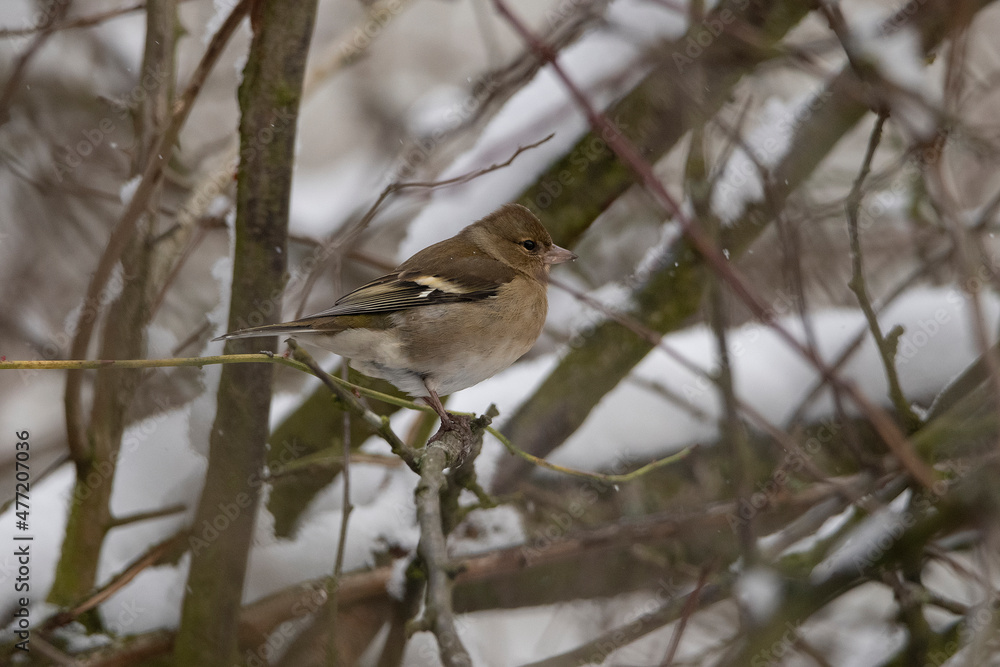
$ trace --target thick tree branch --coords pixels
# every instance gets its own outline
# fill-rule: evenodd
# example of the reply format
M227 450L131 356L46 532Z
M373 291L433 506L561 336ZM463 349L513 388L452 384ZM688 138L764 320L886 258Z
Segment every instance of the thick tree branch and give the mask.
M288 217L296 125L306 61L315 18L316 0L290 4L274 0L256 1L252 18L254 33L239 95L241 113L240 138L242 150L237 187L236 239L229 329L239 328L239 322L254 313L264 321L275 321L279 306L259 313L257 303L270 302L282 291L286 270ZM225 365L220 382L216 417L211 433L208 468L192 534L192 556L174 658L176 665L234 664L238 655L237 626L245 573L259 501L262 470L269 431L268 423L273 365ZM226 343L226 352L247 352L260 348L262 340L231 340ZM199 531L199 526L218 524L221 515L227 522L215 537ZM275 109L292 119L286 123L274 124ZM275 338L266 341L273 349Z
M448 556L446 527L454 523L442 506L442 496L448 491L449 479L444 470L471 464L470 456L474 457L473 451L482 440L484 430L491 420L484 416L473 421L471 433L458 430L445 432L440 439L431 442L425 447L419 459L420 479L416 491L417 519L421 534L418 550L426 578L426 597L424 615L413 627L431 631L436 636L442 662L448 667L472 666L472 662L460 639L456 626L452 601L455 567Z

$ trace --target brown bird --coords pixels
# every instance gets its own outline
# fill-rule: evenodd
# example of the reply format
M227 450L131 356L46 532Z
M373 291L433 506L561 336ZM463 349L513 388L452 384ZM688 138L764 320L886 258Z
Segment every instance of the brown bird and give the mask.
M577 258L574 253L555 245L538 218L522 205L508 204L462 230L458 235L427 247L401 264L397 269L341 297L331 308L295 321L249 328L228 333L214 340L288 334L348 358L352 367L369 376L385 379L412 396L423 397L441 418L441 432L454 428L457 417L446 412L439 397L477 384L508 367L531 348L542 331L547 312L547 285L550 266Z

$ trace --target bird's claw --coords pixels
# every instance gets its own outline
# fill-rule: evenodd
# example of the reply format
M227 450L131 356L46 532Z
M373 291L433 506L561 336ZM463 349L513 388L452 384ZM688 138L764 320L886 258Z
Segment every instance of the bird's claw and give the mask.
M471 417L464 415L458 415L447 413L448 419L442 419L440 428L428 441L429 444L438 440L447 432L452 431L457 431L463 436L462 439L466 440L466 436L471 437L472 432L471 425Z

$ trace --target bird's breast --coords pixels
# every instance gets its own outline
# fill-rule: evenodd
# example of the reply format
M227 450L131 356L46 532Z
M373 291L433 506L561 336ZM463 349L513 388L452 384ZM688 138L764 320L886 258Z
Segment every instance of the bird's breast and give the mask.
M430 306L401 312L394 316L403 333L404 353L411 361L411 368L426 377L429 384L442 396L476 384L505 369L531 349L541 332L547 309L544 286L522 294L520 299L512 300L502 291L497 296L475 302Z

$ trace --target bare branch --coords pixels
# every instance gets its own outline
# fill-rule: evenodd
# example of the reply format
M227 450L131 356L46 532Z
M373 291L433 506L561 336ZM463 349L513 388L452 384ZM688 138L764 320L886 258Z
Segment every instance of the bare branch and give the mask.
M367 409L351 392L347 390L331 376L321 369L312 357L294 341L290 339L287 343L293 354L293 358L303 364L327 386L340 401L344 408L351 413L362 418L389 444L393 452L398 456L414 471L419 471L417 452L398 437L390 428L388 420Z
M921 422L903 393L896 368L895 361L899 337L903 330L897 328L893 329L888 336L884 336L876 314L868 294L864 274L859 229L859 211L863 196L863 185L871 169L871 164L876 150L881 139L883 126L887 118L886 113L879 113L874 125L862 165L845 204L852 257L852 277L848 285L856 297L867 322L883 364L889 387L889 395L908 432L914 432L921 426Z
M71 0L59 0L48 5L42 24L39 27L40 31L16 61L8 79L0 91L0 126L4 125L9 119L9 113L8 109L18 86L30 61L41 48L53 33L55 24L65 16L71 4Z
M419 459L420 479L415 494L420 539L417 550L426 573L426 604L423 617L413 625L413 630L423 629L433 632L437 641L442 662L449 667L471 667L472 662L458 634L451 598L455 569L448 556L441 497L448 485L445 468L461 466L473 445L472 440L465 441L463 431L447 431L440 439L430 442L423 450ZM489 417L481 417L473 422L469 438L481 440L483 430L489 423Z

